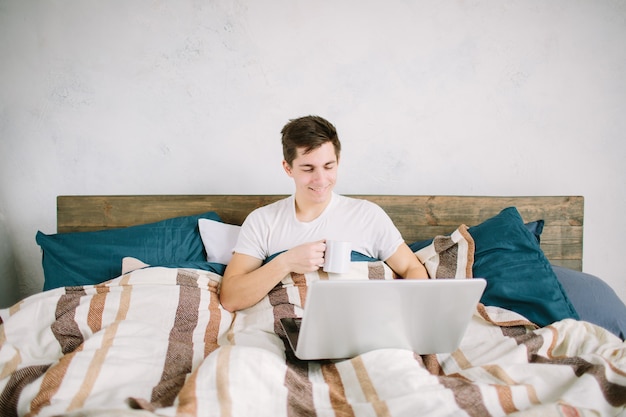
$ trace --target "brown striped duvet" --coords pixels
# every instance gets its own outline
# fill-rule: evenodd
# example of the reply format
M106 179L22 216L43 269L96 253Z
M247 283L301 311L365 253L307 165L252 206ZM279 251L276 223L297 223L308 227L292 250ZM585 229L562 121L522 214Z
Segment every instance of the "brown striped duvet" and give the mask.
M221 277L210 272L156 267L138 270L101 285L58 289L34 295L8 309L0 310L0 417L9 416L381 416L626 416L626 344L606 330L587 323L567 319L539 329L511 311L479 305L459 350L450 354L420 356L410 351L390 349L373 351L350 360L305 362L295 359L277 324L279 317L300 315L310 281L329 278L324 272L289 276L257 305L233 315L220 307L217 294ZM358 262L348 278L392 279L390 270L380 262Z

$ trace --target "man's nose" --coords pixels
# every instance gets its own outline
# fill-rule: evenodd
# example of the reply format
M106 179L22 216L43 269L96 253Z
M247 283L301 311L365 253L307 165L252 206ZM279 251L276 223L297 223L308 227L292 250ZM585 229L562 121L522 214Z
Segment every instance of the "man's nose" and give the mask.
M321 170L315 170L313 174L313 180L315 181L319 181L324 179L324 172Z

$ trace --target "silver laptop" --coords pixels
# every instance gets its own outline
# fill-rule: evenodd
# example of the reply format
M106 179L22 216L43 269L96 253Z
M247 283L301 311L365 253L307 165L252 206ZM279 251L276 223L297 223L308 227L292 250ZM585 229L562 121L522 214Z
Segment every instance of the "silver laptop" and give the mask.
M347 280L315 281L309 288L302 319L282 318L281 323L296 357L306 360L350 358L376 349L393 348L407 349L419 354L446 353L457 349L486 285L485 279L475 278L471 279L383 280Z

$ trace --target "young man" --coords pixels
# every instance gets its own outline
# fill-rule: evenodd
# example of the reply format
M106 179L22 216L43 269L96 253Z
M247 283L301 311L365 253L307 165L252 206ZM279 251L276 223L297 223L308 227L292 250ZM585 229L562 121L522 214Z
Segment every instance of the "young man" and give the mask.
M325 240L335 240L352 241L352 249L370 257L383 260L398 275L405 278L428 278L426 270L404 241L389 217L379 206L368 201L341 196L333 192L337 177L341 147L335 128L331 123L318 116L308 116L292 120L282 129L283 169L294 180L295 192L292 196L253 211L243 223L233 256L227 267L222 281L220 299L223 306L231 312L247 308L257 303L290 272L303 273L317 271L324 262ZM273 255L277 256L264 264L265 259Z

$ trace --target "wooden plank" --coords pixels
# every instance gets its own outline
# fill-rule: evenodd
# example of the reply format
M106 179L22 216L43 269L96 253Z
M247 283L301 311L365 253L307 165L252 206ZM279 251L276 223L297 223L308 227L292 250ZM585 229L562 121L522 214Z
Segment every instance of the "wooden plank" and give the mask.
M551 260L550 262L555 265L567 268L578 271L582 271L582 260L563 260L557 259L555 260Z
M415 196L393 195L352 195L358 198L365 198L378 204L388 213L408 243L428 239L434 236L449 234L461 224L472 226L481 223L507 207L516 206L525 222L543 219L546 225L542 237L541 245L548 258L553 263L582 270L584 199L579 196L538 196L516 197L478 196ZM77 232L122 227L159 221L167 218L216 211L226 223L241 224L249 212L256 208L285 197L285 195L141 195L137 196L58 196L57 201L57 232Z
M277 200L285 196L273 195L157 195L141 195L137 196L57 196L57 229L58 233L98 230L123 227L154 222L169 218L197 214L209 211L218 212L223 221L233 224L241 224L249 212L255 208Z

